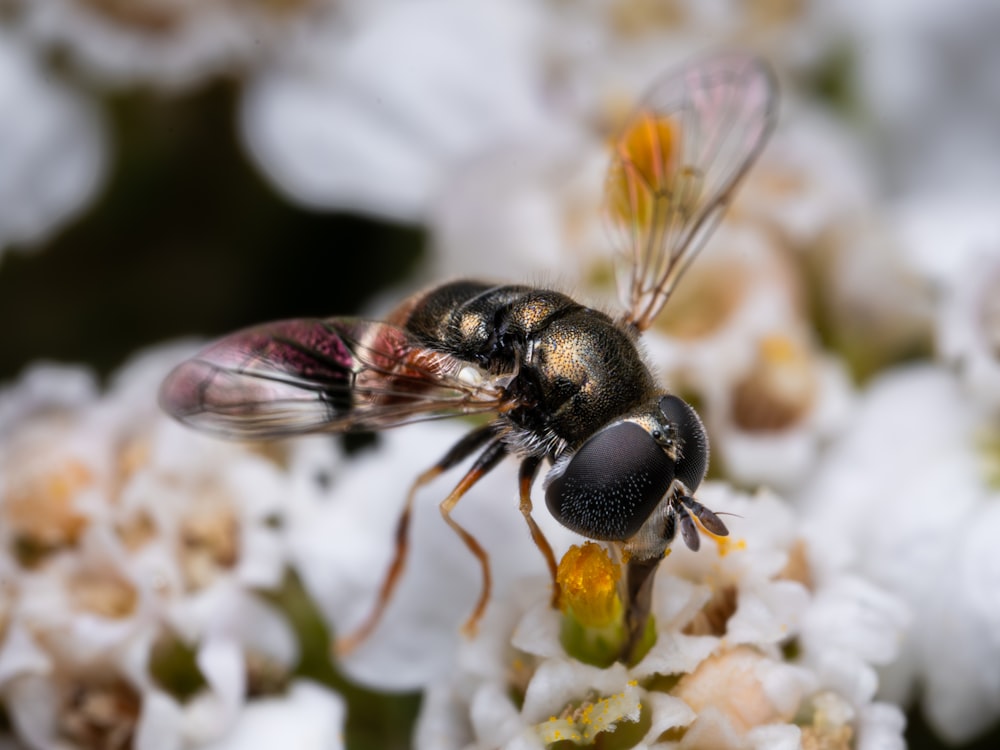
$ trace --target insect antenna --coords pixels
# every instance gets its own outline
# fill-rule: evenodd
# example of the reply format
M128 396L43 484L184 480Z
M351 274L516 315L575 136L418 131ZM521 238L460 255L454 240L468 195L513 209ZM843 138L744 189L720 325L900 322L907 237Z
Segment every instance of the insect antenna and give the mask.
M688 513L682 515L682 533L684 533L683 518L690 520L692 514L705 530L716 536L728 536L728 529L716 513L707 508L692 497L685 495L678 498ZM691 549L696 550L697 546L692 547L685 533L684 537L685 541Z
M698 551L700 544L700 537L695 523L687 509L685 509L679 515L681 535L687 547L693 551Z

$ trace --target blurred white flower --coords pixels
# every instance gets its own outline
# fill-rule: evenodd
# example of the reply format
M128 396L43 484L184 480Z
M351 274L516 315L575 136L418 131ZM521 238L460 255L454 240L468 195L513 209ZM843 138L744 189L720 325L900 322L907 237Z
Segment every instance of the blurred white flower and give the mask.
M299 659L297 643L286 618L259 594L280 588L288 563L280 521L284 502L303 485L289 474L297 447L267 449L211 440L189 432L160 414L155 401L159 381L189 347L166 347L139 357L116 375L107 394L99 397L91 377L77 369L37 366L0 396L0 557L4 592L0 676L4 704L19 735L32 747L51 747L61 737L69 747L133 744L137 748L189 747L220 739L247 720L242 712L258 698L280 695ZM278 715L287 704L286 724L323 738L339 736L324 708L339 701L316 686L304 703L292 694L262 716ZM326 440L326 467L337 464L333 445ZM321 464L314 451L309 467ZM302 713L313 713L310 725Z
M902 657L885 673L884 694L898 703L918 695L929 722L942 737L953 742L967 741L1000 718L1000 685L994 672L981 667L1000 661L1000 644L995 637L1000 625L1000 612L995 595L1000 558L990 540L997 532L997 435L988 412L964 391L953 374L939 367L927 365L885 373L870 384L845 434L830 451L802 498L808 513L829 538L840 540L853 568L907 600L916 616L903 645ZM949 654L943 663L942 648Z
M604 226L602 200L610 154L603 139L606 133L593 122L578 116L575 121L565 121L563 131L550 131L516 142L508 142L466 162L461 172L450 179L434 205L431 217L435 254L431 277L446 273L510 279L557 277L548 282L582 288L583 293L608 293L614 249ZM846 221L856 222L872 203L873 187L856 143L840 124L817 110L799 106L781 125L745 182L737 189L733 206L691 273L696 274L708 257L717 257L710 271L719 285L749 278L794 288L778 296L774 305L801 304L798 258L788 257L788 248L828 251ZM732 312L721 303L744 300L735 289L720 299L720 313ZM623 115L606 109L600 120L619 119ZM660 68L643 70L647 86ZM731 263L743 273L724 272ZM733 244L725 251L712 248ZM619 108L624 111L631 105L623 102Z
M485 0L472 4L459 0L420 0L414 3L391 0L355 7L356 15L350 24L333 17L312 26L249 83L241 110L241 129L253 158L287 196L305 205L351 209L403 221L421 220L432 198L465 159L481 150L540 126L543 93L538 60L542 49L532 4L518 0Z
M567 128L564 132L501 147L468 162L462 172L450 180L435 203L430 220L435 250L427 276L464 275L480 278L555 285L593 296L614 294L612 267L613 251L604 228L601 200L610 155L594 136L581 129Z
M562 108L567 115L556 125L516 142L505 142L464 163L462 170L450 178L434 204L431 216L435 254L433 261L435 273L475 273L480 276L523 279L526 273L538 275L559 273L558 282L573 285L608 284L613 250L603 226L602 197L610 155L604 140L655 76L671 67L652 52L644 62L632 61L640 85L619 87L614 96ZM813 249L845 222L870 208L875 190L856 138L830 115L801 103L793 91L787 96L795 102L737 194L724 226L750 229L774 246ZM569 69L580 75L580 66L569 65ZM560 36L552 35L558 47ZM721 240L710 240L709 248Z
M944 291L937 322L937 344L942 359L956 364L965 383L976 401L995 412L1000 408L1000 242L989 252L984 252L968 259L964 266Z
M610 102L633 99L649 84L651 76L696 54L722 47L746 49L764 54L781 70L808 68L824 58L834 41L824 3L776 3L756 0L735 4L719 0L583 0L574 3L546 2L547 63L564 99L579 112L600 113Z
M895 234L903 262L937 293L973 266L978 258L1000 246L1000 216L995 209L1000 196L1000 186L994 191L985 191L977 195L958 193L949 196L931 192L909 195L893 202L888 212L891 231Z
M253 702L244 710L230 734L223 740L206 746L212 750L262 750L285 746L299 750L338 750L344 747L343 728L345 717L345 707L340 697L321 686L305 681L296 681L289 689L286 696L267 698Z
M754 362L741 377L728 384L711 379L701 383L698 392L704 395L703 414L711 436L714 455L721 459L722 474L743 486L764 486L783 491L791 491L809 480L825 446L848 422L852 409L853 390L843 363L820 352L799 329L798 334L773 332L756 340L758 352Z
M990 287L1000 248L1000 216L995 209L1000 195L1000 188L995 192L942 194L931 190L894 199L885 212L886 220L879 225L854 226L840 243L844 250L831 260L829 277L833 291L832 321L841 328L835 337L842 354L856 354L861 343L869 362L859 370L869 373L893 359L878 354L908 355L909 359L916 352L931 356L935 348L941 358L965 368L965 376L982 400L989 404L991 344L997 325L990 311Z
M654 323L647 338L647 347L653 362L663 370L674 384L703 391L728 388L751 369L758 355L758 342L766 336L797 329L804 317L802 283L786 252L758 227L737 222L723 224L678 285L664 311Z
M699 499L714 510L736 514L728 523L733 535L717 548L694 553L679 548L662 563L656 580L653 606L657 640L637 664L629 667L617 662L606 668L586 665L567 653L560 635L561 614L550 608L544 580L525 581L490 613L479 637L462 645L455 668L431 687L417 727L418 748L540 748L556 739L585 740L605 731L623 747L703 747L734 748L793 747L813 741L824 747L902 747L902 715L892 707L871 702L877 683L872 665L889 662L908 616L900 601L845 571L828 553L828 540L806 532L785 505L767 494L750 499L717 484L703 487Z
M811 105L795 90L781 89L782 111L774 134L740 189L732 210L734 218L763 224L766 229L777 234L782 243L799 250L815 251L818 245L836 240L838 231L845 222L856 222L859 217L870 215L876 199L876 182L866 158L861 139L840 120L815 104Z
M812 302L816 307L815 324L822 329L828 346L847 362L856 377L866 377L885 367L931 351L933 311L933 293L925 277L916 270L892 225L881 216L870 214L843 221L824 237L818 252L810 257Z
M67 51L71 59L101 84L113 86L146 83L172 88L189 86L221 74L244 71L269 55L278 46L289 43L297 27L308 23L333 5L327 0L284 0L280 2L229 0L32 0L24 5L23 26L39 43Z
M316 207L353 209L395 220L422 221L442 191L454 196L453 180L471 184L464 176L469 160L497 153L500 170L519 159L543 157L550 146L562 152L581 135L601 138L656 75L684 59L725 42L767 52L779 67L821 55L827 35L813 4L778 9L767 3L752 3L735 11L730 4L685 2L663 4L644 0L572 3L481 0L473 5L459 0L383 1L316 24L258 74L247 90L241 113L241 128L252 155L278 187L292 199ZM794 42L790 47L776 42L777 37Z
M107 149L102 123L96 108L88 101L65 86L57 83L33 56L27 45L7 30L0 28L0 111L7 113L0 120L0 229L0 252L11 246L30 246L40 242L83 210L98 190L106 169Z
M832 26L840 25L852 45L852 83L860 95L866 116L876 124L872 152L882 183L896 193L929 192L940 198L959 192L972 193L1000 190L1000 142L997 138L996 113L1000 107L1000 90L992 73L1000 62L1000 51L995 43L995 31L1000 23L1000 7L990 0L964 0L945 6L930 0L891 0L873 3L862 0L843 0L831 4Z

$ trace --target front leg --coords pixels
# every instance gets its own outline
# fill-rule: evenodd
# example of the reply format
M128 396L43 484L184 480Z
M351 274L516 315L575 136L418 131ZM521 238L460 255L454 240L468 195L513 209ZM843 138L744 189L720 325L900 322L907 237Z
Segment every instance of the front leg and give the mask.
M542 459L538 457L528 457L521 462L519 473L519 487L520 501L519 508L527 523L533 540L536 546L542 554L549 569L552 582L552 593L551 604L553 608L559 607L560 597L560 589L557 579L557 563L552 549L544 534L533 518L532 513L532 503L530 493L533 482L537 475Z
M456 521L451 516L453 509L470 488L491 470L504 458L508 455L508 449L504 443L497 439L486 447L466 474L447 497L440 503L440 510L444 519L460 537L480 563L482 574L482 589L477 605L462 628L467 635L474 635L489 600L492 584L488 555L476 539Z
M403 510L398 520L395 535L395 552L381 584L374 609L362 623L350 634L337 639L334 649L337 655L342 657L350 653L368 638L380 621L404 570L409 544L409 532L414 500L418 490L449 469L459 463L485 444L495 440L493 426L487 425L468 434L456 444L433 466L425 471L413 482L407 495Z

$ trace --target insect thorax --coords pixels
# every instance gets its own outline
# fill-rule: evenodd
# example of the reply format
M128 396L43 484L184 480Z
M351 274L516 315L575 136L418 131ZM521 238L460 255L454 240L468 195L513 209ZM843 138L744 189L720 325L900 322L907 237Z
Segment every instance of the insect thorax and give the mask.
M506 393L513 407L499 419L505 440L516 454L556 457L566 449L574 449L602 426L655 394L655 381L639 352L632 334L605 314L583 306L560 292L523 286L496 286L474 281L456 281L436 288L407 303L404 327L419 336L427 346L447 352L494 375L510 375Z

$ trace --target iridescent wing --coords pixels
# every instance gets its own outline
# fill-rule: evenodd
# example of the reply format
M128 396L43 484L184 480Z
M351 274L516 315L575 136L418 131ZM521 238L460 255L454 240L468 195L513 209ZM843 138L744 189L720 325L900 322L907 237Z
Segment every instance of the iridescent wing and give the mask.
M776 92L773 76L763 61L748 55L731 54L703 60L666 75L648 91L616 142L605 189L605 216L617 248L621 254L618 278L630 322L640 330L648 328L669 297L680 276L717 224L737 184L759 154L775 122Z
M479 371L450 355L423 347L405 330L386 323L348 318L286 320L249 328L224 337L174 369L161 385L160 402L164 410L180 421L204 431L234 438L261 439L324 431L378 430L420 420L470 413L495 412L501 405L501 387L487 382L479 382Z

